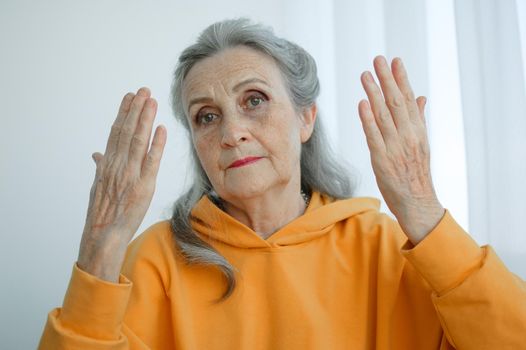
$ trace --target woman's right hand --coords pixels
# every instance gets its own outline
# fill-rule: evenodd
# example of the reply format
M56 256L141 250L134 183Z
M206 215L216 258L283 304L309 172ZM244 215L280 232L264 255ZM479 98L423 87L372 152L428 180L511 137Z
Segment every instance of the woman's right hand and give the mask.
M117 283L127 246L142 222L149 206L155 190L156 179L167 136L164 126L157 126L149 152L150 139L157 106L155 99L151 98L149 88L142 87L136 94L128 93L123 99L116 119L112 126L104 155L97 152L92 155L96 165L96 175L91 189L86 221L82 236L77 264L83 270L104 280Z

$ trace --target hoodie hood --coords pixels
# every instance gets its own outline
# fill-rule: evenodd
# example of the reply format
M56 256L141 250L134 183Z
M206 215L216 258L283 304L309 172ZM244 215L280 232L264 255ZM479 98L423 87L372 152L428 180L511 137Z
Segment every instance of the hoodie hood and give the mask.
M205 240L211 239L229 245L241 248L263 248L287 246L300 244L320 237L326 234L339 222L367 211L378 211L380 207L380 200L372 197L364 197L335 200L331 197L314 191L305 213L281 228L265 240L254 231L219 208L205 195L200 199L192 211L192 228Z

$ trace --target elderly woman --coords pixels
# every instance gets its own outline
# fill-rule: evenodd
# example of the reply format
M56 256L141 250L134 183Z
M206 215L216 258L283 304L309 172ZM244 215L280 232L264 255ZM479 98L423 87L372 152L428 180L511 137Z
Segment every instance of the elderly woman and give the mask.
M104 153L94 153L96 172L78 257L62 307L50 311L40 344L41 349L484 349L526 349L526 288L524 282L507 270L490 246L479 247L438 202L431 180L424 113L425 97L415 99L401 60L395 58L390 67L382 56L373 60L379 86L368 71L360 77L369 101L361 101L358 107L379 188L396 221L379 212L378 198L353 198L349 177L329 151L315 103L320 89L313 57L295 44L275 36L271 30L241 19L212 24L180 57L173 81L173 107L176 115L189 133L196 179L190 189L176 201L172 220L156 223L128 245L142 221L151 200L168 132L160 125L149 143L157 104L146 87L124 96Z

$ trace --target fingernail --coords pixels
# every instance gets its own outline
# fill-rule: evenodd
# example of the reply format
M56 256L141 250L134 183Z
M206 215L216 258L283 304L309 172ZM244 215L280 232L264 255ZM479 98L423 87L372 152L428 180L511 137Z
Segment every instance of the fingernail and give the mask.
M371 82L373 82L373 78L370 72L366 71L368 72L365 72L365 77L366 81Z
M139 89L137 93L138 95L147 96L148 94L149 89L147 87L143 87Z
M380 66L382 66L386 65L386 60L384 56L380 55L378 55L378 57L377 55L373 61Z

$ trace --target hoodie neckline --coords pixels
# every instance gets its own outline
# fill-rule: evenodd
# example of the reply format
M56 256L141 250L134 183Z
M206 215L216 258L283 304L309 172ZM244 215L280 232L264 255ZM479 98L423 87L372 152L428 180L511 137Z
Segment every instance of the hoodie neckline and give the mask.
M217 241L232 246L243 248L266 248L287 246L300 244L320 237L328 233L336 223L363 212L373 210L380 210L380 200L373 197L360 197L338 200L323 194L317 191L313 191L310 202L304 213L281 228L266 239L264 239L251 229L222 210L205 195L199 200L192 210L192 227L203 239Z

